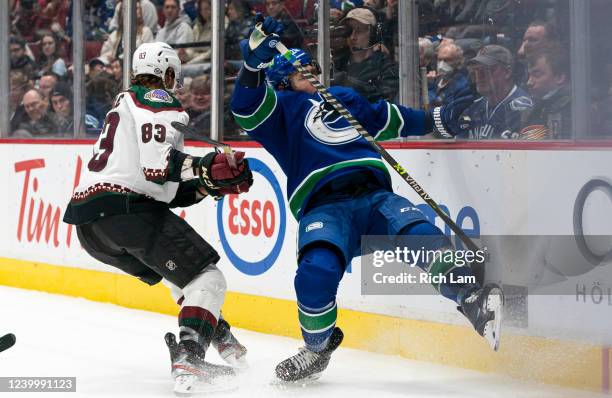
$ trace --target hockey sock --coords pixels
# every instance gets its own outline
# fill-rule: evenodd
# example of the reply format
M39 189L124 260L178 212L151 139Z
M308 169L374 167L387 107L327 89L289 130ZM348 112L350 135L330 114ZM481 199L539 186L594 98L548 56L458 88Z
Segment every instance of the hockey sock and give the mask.
M203 308L190 306L186 306L181 309L178 317L178 321L180 329L180 340L194 340L201 344L205 349L209 346L215 331L217 324L217 319L210 312Z
M414 236L417 240L411 239L410 241L413 245L428 251L435 252L435 255L427 262L417 263L418 266L430 274L432 286L445 297L450 299L460 305L462 298L480 286L475 281L474 274L467 261L455 251L447 237L435 226L428 222L420 222L411 225L405 228L401 231L401 235L406 236ZM468 282L471 278L475 282Z
M313 351L320 351L324 349L335 325L337 316L336 295L339 283L344 273L343 261L333 246L320 243L306 248L302 251L294 283L298 302L298 316L304 340L307 348Z
M303 337L307 348L312 351L318 352L324 350L335 326L337 317L337 306L335 301L329 304L329 306L319 309L312 309L302 306L298 301L298 315Z

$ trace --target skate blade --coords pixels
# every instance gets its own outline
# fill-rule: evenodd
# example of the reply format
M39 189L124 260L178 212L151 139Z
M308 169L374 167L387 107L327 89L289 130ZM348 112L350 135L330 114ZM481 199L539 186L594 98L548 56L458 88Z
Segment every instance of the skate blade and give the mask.
M229 357L223 358L225 362L233 368L239 370L245 370L249 368L249 366L245 355L242 356L237 358L233 355L230 355Z
M323 372L319 372L298 380L292 381L286 381L281 379L277 377L271 381L270 385L275 386L282 390L292 389L297 388L303 388L315 383L319 380Z
M504 300L502 291L498 288L493 288L490 292L487 301L487 310L494 313L494 319L486 323L483 334L485 339L494 351L498 351L501 337L502 313Z
M181 397L188 397L197 394L204 394L208 393L232 391L238 389L239 386L238 381L236 376L218 376L211 380L203 380L195 375L182 375L176 377L175 381L174 392L175 395Z

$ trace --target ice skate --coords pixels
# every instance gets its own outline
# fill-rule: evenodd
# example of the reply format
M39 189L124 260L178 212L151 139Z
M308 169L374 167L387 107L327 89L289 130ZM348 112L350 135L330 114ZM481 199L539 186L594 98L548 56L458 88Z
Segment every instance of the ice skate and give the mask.
M501 334L502 314L504 299L503 293L500 287L495 284L489 284L472 293L464 298L461 305L458 309L468 318L478 333L485 338L493 350L497 351L499 347Z
M343 334L340 328L335 327L329 339L327 347L322 352L314 352L304 347L300 348L300 351L295 355L279 363L276 368L276 376L281 380L287 382L307 382L317 380L328 365L332 354L339 346L343 339Z
M231 366L238 369L245 369L249 366L246 360L246 355L247 351L246 347L241 344L232 333L228 322L221 318L218 323L212 342L213 347L216 349L222 359Z
M165 339L170 352L172 367L171 365L172 375L175 380L174 392L178 396L189 396L193 394L211 392L231 390L237 387L235 378L236 374L231 367L223 365L217 365L204 361L205 351L198 342L191 340L181 340L178 344L173 333L167 333Z

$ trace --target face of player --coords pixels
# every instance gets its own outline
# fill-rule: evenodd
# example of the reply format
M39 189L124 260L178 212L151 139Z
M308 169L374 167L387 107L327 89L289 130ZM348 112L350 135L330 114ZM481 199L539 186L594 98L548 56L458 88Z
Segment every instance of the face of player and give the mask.
M521 57L525 57L529 52L534 50L543 46L546 40L546 31L545 27L541 26L532 26L527 29L524 35L522 44L517 53Z
M265 2L267 14L275 19L282 11L283 7L282 1L280 0L267 0Z
M303 77L301 73L296 71L289 76L289 81L293 90L296 91L306 92L307 93L312 94L316 92L316 88L305 78ZM316 73L316 68L311 65L307 65L306 68L310 73Z
M166 20L170 23L177 19L179 12L178 5L177 7L177 2L174 0L166 0L164 1L163 12Z
M370 26L362 23L355 20L350 19L347 23L351 30L351 35L347 39L347 43L352 53L357 52L364 51L360 49L365 49L369 47L370 35Z
M51 102L53 110L56 114L63 118L68 118L70 115L71 108L69 99L63 96L58 95L51 98Z
M24 95L23 102L24 107L26 112L32 121L36 121L42 118L46 112L47 108L47 100L34 91L29 91Z
M528 70L529 74L527 85L530 94L537 98L542 98L547 94L561 87L565 82L565 75L555 76L551 67L544 57L540 57L534 64L529 66Z

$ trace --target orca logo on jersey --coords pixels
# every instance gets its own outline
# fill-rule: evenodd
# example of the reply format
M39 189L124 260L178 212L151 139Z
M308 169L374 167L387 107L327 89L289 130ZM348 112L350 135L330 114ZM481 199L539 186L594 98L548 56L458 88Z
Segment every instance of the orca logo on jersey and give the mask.
M533 107L533 102L530 98L523 96L513 99L509 104L511 110L516 111L522 111L530 109Z
M352 142L360 138L360 134L335 110L331 104L323 100L319 102L313 99L310 99L312 106L308 112L305 119L304 125L307 130L314 139L326 145L340 145Z
M144 99L145 99L152 102L157 102L172 103L173 101L172 97L164 90L160 89L156 89L148 92L144 95Z

